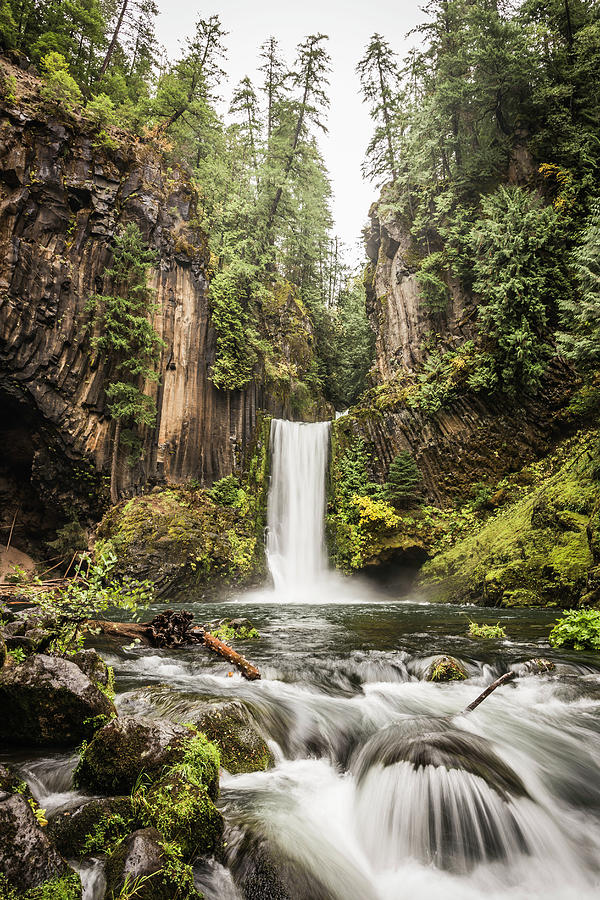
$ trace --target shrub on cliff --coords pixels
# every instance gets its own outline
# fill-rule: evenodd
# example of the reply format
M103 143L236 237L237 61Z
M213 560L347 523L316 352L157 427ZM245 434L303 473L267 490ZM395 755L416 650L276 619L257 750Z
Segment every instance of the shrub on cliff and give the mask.
M42 59L42 63L45 79L40 91L43 98L55 104L71 110L74 106L83 102L83 96L77 83L70 73L65 57L56 52L50 52Z

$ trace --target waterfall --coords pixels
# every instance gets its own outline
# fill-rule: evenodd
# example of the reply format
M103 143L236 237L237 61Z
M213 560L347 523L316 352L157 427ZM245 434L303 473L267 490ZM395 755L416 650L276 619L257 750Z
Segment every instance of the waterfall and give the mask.
M270 438L272 469L268 506L267 556L276 591L293 598L307 593L327 571L327 560L324 526L330 423L299 423L276 419L272 421Z

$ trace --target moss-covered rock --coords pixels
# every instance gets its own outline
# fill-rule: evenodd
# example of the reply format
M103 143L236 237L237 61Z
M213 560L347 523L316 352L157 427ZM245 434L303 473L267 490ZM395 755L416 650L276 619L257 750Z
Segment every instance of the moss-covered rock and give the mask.
M143 824L154 826L167 841L176 843L180 848L184 859L189 861L198 856L220 855L222 848L223 818L210 797L204 784L188 772L185 767L175 767L134 800Z
M91 648L80 650L68 657L70 661L76 664L92 682L104 692L110 694L114 694L114 672L112 667L108 666L96 650Z
M218 796L219 762L218 750L193 728L180 726L164 719L146 720L130 716L123 716L113 720L98 731L94 738L84 749L74 775L77 784L90 790L105 794L123 793L130 792L144 774L151 782L175 767L181 768L189 779L203 785L212 799Z
M0 720L0 739L7 744L54 747L73 746L93 736L95 730L100 724L116 714L114 706L107 696L95 686L76 664L68 660L40 654L31 656L18 666L3 669L0 673L0 705L2 709Z
M94 799L74 809L67 810L59 813L51 819L48 828L48 834L62 855L66 857L80 857L96 853L110 853L135 826L134 813L130 796Z
M469 676L461 663L455 658L451 656L442 655L433 659L428 668L425 675L425 680L432 682L447 682L460 680L464 680Z
M252 722L248 713L241 703L234 701L207 701L202 708L194 711L193 718L194 725L211 741L219 748L221 765L232 774L266 770L273 764L273 756L266 743Z
M454 602L474 602L491 606L517 607L534 605L568 607L576 606L585 598L586 602L595 602L596 595L589 585L589 577L595 566L596 511L600 502L600 484L597 480L596 437L594 433L581 433L562 444L554 454L524 471L516 498L490 516L484 523L474 524L468 535L436 555L425 564L419 581L433 600Z
M138 830L127 837L108 859L106 867L106 899L121 896L126 884L130 889L134 883L136 887L135 896L137 900L201 900L201 895L194 889L192 869L183 863L177 849L166 844L158 831L152 827Z
M84 749L74 775L77 784L94 792L105 794L128 793L143 773L152 778L160 774L165 767L177 761L183 755L184 747L191 737L189 729L174 724L166 720L144 720L129 716L122 716L111 721L98 731L94 738Z

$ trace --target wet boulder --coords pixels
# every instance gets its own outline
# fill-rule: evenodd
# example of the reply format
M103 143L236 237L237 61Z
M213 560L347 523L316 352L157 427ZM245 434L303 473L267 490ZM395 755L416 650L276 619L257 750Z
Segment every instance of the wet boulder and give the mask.
M242 704L236 701L208 701L200 707L194 710L192 721L199 731L203 732L209 740L215 743L219 750L222 767L232 774L244 773L265 770L273 765L273 756L266 743L253 723L248 712Z
M114 673L112 667L108 666L97 651L94 649L81 649L68 658L78 666L81 670L94 684L111 692L113 691L114 683Z
M21 777L14 767L6 764L0 764L0 793L9 793L7 794L17 793L29 800L32 796L29 788L27 784Z
M102 798L91 800L75 808L62 811L51 819L47 830L49 836L62 855L69 858L86 856L91 854L111 852L135 826L134 814L131 796Z
M112 716L116 715L114 705L89 679L78 666L68 660L41 654L29 657L18 666L3 669L0 673L0 706L2 713L0 720L0 740L8 744L53 747L73 746L92 737L99 724Z
M454 729L446 718L436 720L429 717L419 717L413 729L396 724L383 728L370 738L357 756L353 769L360 784L373 767L378 766L385 769L398 763L410 763L415 772L428 766L450 770L460 770L481 778L504 799L508 799L508 795L515 797L527 797L527 791L519 776L495 753L488 741L481 737ZM436 730L426 730L428 724Z
M184 859L190 860L197 856L221 856L223 839L223 818L210 797L204 784L197 779L190 781L183 772L175 767L152 786L143 796L141 806L144 820L157 827L166 840L175 842L181 849Z
M119 846L108 859L106 867L106 900L122 896L125 885L137 884L136 896L137 900L171 900L175 897L182 896L189 900L201 900L201 895L194 890L191 869L177 861L175 866L171 865L168 852L163 846L163 840L160 833L153 827L138 830L128 836Z
M425 680L432 682L447 682L461 680L465 680L468 676L464 666L455 657L444 655L433 658L426 672Z
M92 791L104 794L125 793L131 791L141 775L145 774L152 780L163 774L165 768L183 760L190 749L195 736L193 731L164 719L144 719L132 716L123 716L109 722L99 730L85 749L75 773L77 784ZM216 765L213 760L206 760L206 786L210 795L216 796L218 789L218 754Z
M529 675L537 675L548 674L556 670L556 664L550 660L543 658L534 658L519 664L515 668L518 676L521 677Z
M47 883L65 879L72 882L79 881L41 827L28 800L22 794L2 792L0 796L0 872L11 887L23 892ZM64 894L65 898L81 896L81 887L79 882L79 893Z

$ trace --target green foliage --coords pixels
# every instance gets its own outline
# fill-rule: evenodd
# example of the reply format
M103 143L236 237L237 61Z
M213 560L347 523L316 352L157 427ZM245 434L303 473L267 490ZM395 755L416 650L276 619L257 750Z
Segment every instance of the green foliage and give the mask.
M236 476L228 475L214 483L209 493L213 500L223 506L237 507L240 504L242 488L239 480Z
M419 285L420 297L426 309L433 314L444 312L447 308L449 296L448 284L445 279L448 267L444 253L440 252L429 253L421 263L416 277Z
M574 297L567 294L561 298L561 313L565 330L559 334L559 346L564 356L572 360L584 371L588 372L597 368L600 362L600 202L595 203L592 214L583 232L581 241L574 254L574 261L578 290Z
M47 881L36 887L22 893L15 890L4 875L0 873L0 897L4 900L80 900L82 888L79 875L75 873Z
M398 505L408 505L416 499L416 493L421 480L421 475L418 467L410 452L405 450L400 452L392 461L389 468L385 489L387 499Z
M501 187L481 201L482 215L475 223L468 237L468 245L474 254L473 269L473 288L479 296L478 321L481 338L493 359L493 367L498 386L513 396L519 388L535 391L539 387L550 351L547 325L556 312L560 295L568 295L569 290L562 253L561 227L557 212L551 207L544 205L538 197L519 187Z
M47 543L48 548L54 556L60 557L66 562L70 562L75 557L77 553L87 550L88 544L88 536L76 517L72 521L65 524L62 528L58 529L54 540Z
M75 105L81 104L83 97L78 85L74 78L70 75L66 59L60 53L51 52L42 59L42 66L45 76L45 82L41 90L42 97L71 111Z
M245 626L235 627L230 624L223 622L211 632L214 636L223 641L228 642L232 640L249 640L258 639L260 635L257 629L252 626Z
M81 625L85 620L101 618L108 609L119 608L128 610L132 614L153 600L153 588L150 582L142 582L125 577L117 579L113 574L118 559L110 543L99 541L96 545L94 558L88 553L81 553L75 567L73 577L59 589L35 593L35 602L45 614L56 621L58 633L53 649L63 655L77 649L82 639Z
M252 346L253 336L249 328L249 318L247 309L257 285L253 278L254 272L253 267L238 263L239 264L216 275L211 281L209 295L211 307L211 322L217 333L217 356L211 371L211 379L217 388L232 390L242 389L250 382L257 359L257 354Z
M469 637L487 639L502 639L506 637L506 632L503 626L498 623L494 625L486 624L485 623L479 624L473 621L470 621L468 632Z
M26 659L27 655L26 651L21 647L17 647L8 651L8 655L10 655L13 661L18 665L22 663Z
M549 640L553 647L571 647L577 650L589 650L600 651L600 610L592 609L572 609L565 612L550 631Z
M449 404L454 398L467 389L477 392L492 392L497 385L493 358L490 354L477 349L473 341L467 341L456 350L446 350L432 349L427 356L422 371L417 375L418 389L405 396L406 401L409 405L418 406L431 416Z
M434 682L443 682L460 681L465 680L467 676L465 671L458 661L452 657L446 656L441 656L433 661L427 672L427 681Z

